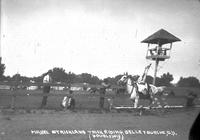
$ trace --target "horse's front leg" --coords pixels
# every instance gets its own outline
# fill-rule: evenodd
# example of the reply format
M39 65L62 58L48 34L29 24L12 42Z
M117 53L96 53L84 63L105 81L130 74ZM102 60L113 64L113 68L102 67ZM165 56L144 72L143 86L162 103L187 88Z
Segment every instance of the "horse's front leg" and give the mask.
M152 98L149 99L149 104L148 108L151 109L153 105L155 102L156 101Z
M134 108L137 108L138 107L139 97L136 97L135 100L134 104Z
M165 97L160 97L160 105L163 109L167 104L166 99Z
M135 101L135 99L130 99L132 103L133 108L134 107Z
M159 92L156 98L155 97L157 105L162 108L164 108L165 105L167 105L166 98L164 97L162 91L160 94Z

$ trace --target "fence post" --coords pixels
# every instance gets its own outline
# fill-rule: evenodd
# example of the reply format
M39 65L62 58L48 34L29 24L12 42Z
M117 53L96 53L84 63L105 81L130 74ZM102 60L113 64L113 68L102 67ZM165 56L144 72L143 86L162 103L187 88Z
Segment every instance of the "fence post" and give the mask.
M16 96L15 95L15 90L17 89L12 89L12 93L11 102L11 107L10 105L11 109L14 109L15 107L15 100Z
M13 93L11 100L11 109L14 109L15 107L16 91L18 90L19 81L20 79L19 80L20 76L20 75L17 71L17 75L16 73L14 84L13 89L12 95Z

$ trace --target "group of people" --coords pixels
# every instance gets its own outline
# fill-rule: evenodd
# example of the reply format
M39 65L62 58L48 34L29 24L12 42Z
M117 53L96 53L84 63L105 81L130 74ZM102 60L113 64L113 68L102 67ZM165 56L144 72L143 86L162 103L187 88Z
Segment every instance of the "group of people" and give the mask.
M51 87L50 85L52 82L51 72L47 72L44 77L43 80L43 92L44 96L43 94L42 102L40 108L43 108L47 105L47 101L48 95L50 92L50 87ZM69 90L69 94L63 98L63 99L61 103L61 107L65 109L74 109L75 107L75 100L73 96L73 91L71 90ZM99 91L100 95L99 96L99 107L102 111L104 107L105 98L106 90L106 89L110 87L110 84L109 84L107 79L104 79L102 83Z
M43 94L42 102L40 108L44 108L47 104L48 93L49 95L50 91L51 86L50 85L52 82L51 72L47 72L44 77L43 80L43 90L44 96ZM69 95L65 96L62 101L61 104L61 106L62 108L73 109L75 108L75 99L73 97L73 92L71 89L69 92Z
M50 84L52 81L52 79L49 71L44 77L43 80L43 92L45 95L43 97L42 101L41 108L45 107L47 103L47 98L49 96L45 94L48 94L50 91ZM61 104L61 107L68 109L74 109L75 107L75 99L73 97L73 91L70 90L69 93L69 95L64 97ZM200 114L199 114L192 126L189 133L189 140L198 140L200 136L198 132L200 118ZM111 85L109 84L107 79L106 79L102 82L101 87L99 92L100 94L99 103L99 107L102 111L104 107L105 93L106 95L106 89L110 87ZM186 106L192 106L194 105L193 102L197 95L192 92L190 92L187 97L187 101ZM143 76L141 81L147 77ZM150 66L150 64L147 68L147 72Z
M167 50L169 49L163 48L159 47L161 46L156 46L155 48L149 49L151 55L167 55Z

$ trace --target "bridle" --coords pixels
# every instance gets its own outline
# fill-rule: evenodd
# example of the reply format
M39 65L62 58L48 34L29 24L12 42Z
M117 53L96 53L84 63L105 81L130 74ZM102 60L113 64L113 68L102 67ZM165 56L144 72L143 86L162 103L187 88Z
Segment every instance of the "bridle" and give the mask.
M129 77L131 76L127 76L126 76L124 81L123 79L123 82L130 86L135 86L136 83L132 81L133 80ZM127 83L128 82L128 78L130 78L131 82L131 84Z
M131 93L132 93L134 88L138 89L138 87L135 81L134 83L131 78L129 77L131 76L126 75L126 77L124 77L122 81L127 84L127 85L132 86ZM131 84L128 83L128 78L130 78L131 82ZM137 89L137 91L138 91L138 90Z

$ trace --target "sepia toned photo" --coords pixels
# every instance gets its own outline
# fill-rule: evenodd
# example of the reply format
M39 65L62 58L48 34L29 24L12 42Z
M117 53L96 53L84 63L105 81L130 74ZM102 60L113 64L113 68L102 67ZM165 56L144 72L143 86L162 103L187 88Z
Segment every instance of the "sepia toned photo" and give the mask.
M200 140L199 128L200 120L200 31L200 0L194 0L0 0L0 140Z

